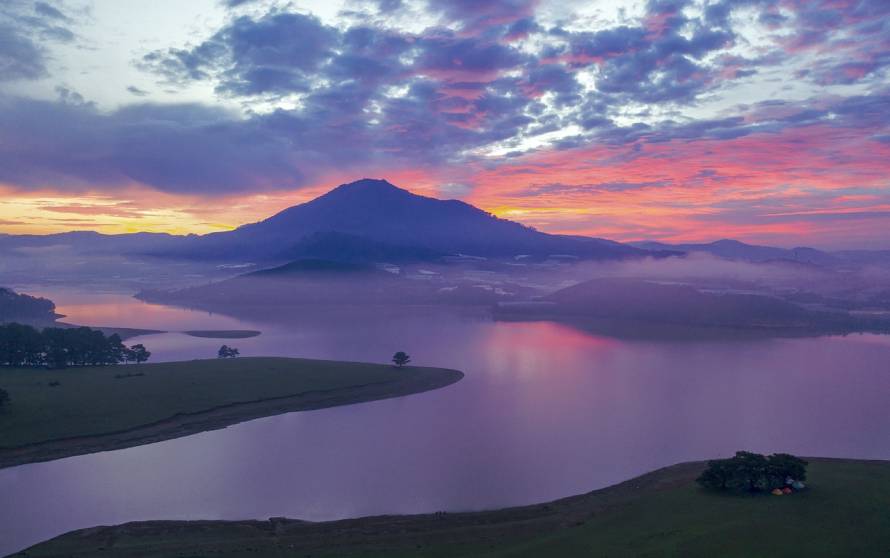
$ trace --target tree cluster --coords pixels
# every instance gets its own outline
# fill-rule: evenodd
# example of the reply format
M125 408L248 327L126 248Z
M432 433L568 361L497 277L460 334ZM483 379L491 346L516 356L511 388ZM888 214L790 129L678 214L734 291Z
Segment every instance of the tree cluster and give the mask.
M238 349L233 347L229 347L226 345L222 345L218 351L218 358L234 358L239 357L240 353Z
M42 330L26 325L13 323L0 326L0 366L15 367L39 367L62 368L69 366L93 366L115 364L125 362L145 362L151 355L142 344L126 347L118 334L107 336L101 331L87 327L71 328L46 328Z
M806 461L790 454L779 453L768 456L739 450L732 458L709 461L707 469L697 478L697 482L707 488L740 492L758 492L785 487L788 478L800 481L806 480Z

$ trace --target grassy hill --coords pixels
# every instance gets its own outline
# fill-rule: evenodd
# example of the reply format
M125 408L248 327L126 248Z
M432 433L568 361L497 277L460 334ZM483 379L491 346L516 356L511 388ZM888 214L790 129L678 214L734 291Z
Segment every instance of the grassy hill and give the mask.
M0 411L0 467L129 446L182 436L247 420L291 411L320 408L411 394L448 385L460 379L462 374L454 370L414 367L396 368L390 365L286 358L245 358L226 360L217 359L167 363L60 369L0 369L0 386L9 392L12 401Z
M709 558L714 557L887 557L890 553L890 462L825 459L811 459L808 490L788 496L723 494L706 491L693 482L705 464L687 463L665 468L605 489L544 504L486 512L376 517L321 523L281 519L265 521L166 521L135 523L76 531L36 546L18 555L32 557L78 557L99 555L115 558L177 556L274 557L296 556L362 558L438 558L641 557Z

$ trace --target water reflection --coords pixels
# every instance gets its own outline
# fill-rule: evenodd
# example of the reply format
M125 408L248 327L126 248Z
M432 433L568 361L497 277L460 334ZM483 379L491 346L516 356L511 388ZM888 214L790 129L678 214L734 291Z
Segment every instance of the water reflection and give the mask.
M86 317L121 317L113 324L163 329L214 328L260 329L262 336L232 342L246 355L268 354L383 361L396 350L407 350L417 363L458 368L468 373L464 380L443 390L392 400L256 420L222 430L156 444L0 471L0 552L7 552L74 528L152 518L234 518L286 516L319 520L371 514L480 509L542 501L601 487L657 467L681 461L724 455L741 448L767 452L779 450L808 455L890 458L890 345L885 337L858 335L843 338L686 342L621 341L595 336L553 323L493 323L482 313L424 309L415 311L294 310L289 316L250 322L140 303L123 297L60 305L86 323ZM211 356L221 341L171 333L139 338L161 360Z

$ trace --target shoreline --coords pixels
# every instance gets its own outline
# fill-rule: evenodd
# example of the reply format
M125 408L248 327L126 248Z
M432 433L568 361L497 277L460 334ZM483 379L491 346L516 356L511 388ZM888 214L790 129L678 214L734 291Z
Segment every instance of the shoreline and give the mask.
M753 503L766 509L782 504L807 505L814 495L823 498L829 496L831 479L859 476L864 472L876 472L890 480L890 461L877 460L807 457L814 477L807 492L781 500L769 495L731 495L707 491L696 486L694 480L706 465L705 461L686 462L658 469L613 485L586 493L537 504L483 511L441 512L412 515L383 515L319 522L274 517L267 520L242 520L140 521L111 526L99 526L71 531L9 556L88 556L100 550L104 556L165 556L175 551L197 555L249 553L258 556L310 555L315 556L364 555L375 556L411 556L429 551L436 556L477 556L506 544L526 551L542 544L551 544L564 536L572 537L598 522L626 521L627 511L643 503L670 497L678 493L692 492L702 502L724 506ZM441 554L444 549L451 549L456 554Z
M225 428L243 422L293 412L314 410L405 396L438 389L455 383L464 377L463 372L447 369L431 369L416 367L405 367L406 374L395 380L386 380L320 390L310 390L248 401L229 403L193 412L182 412L166 418L123 430L59 438L27 444L0 448L0 469L87 454L128 448Z

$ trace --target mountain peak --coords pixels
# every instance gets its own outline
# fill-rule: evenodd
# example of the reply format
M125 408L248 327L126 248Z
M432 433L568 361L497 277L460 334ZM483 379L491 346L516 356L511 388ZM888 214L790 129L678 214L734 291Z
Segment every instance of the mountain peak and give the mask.
M340 185L327 193L329 194L340 193L371 192L391 192L410 193L409 191L396 186L384 179L362 178L362 179Z

